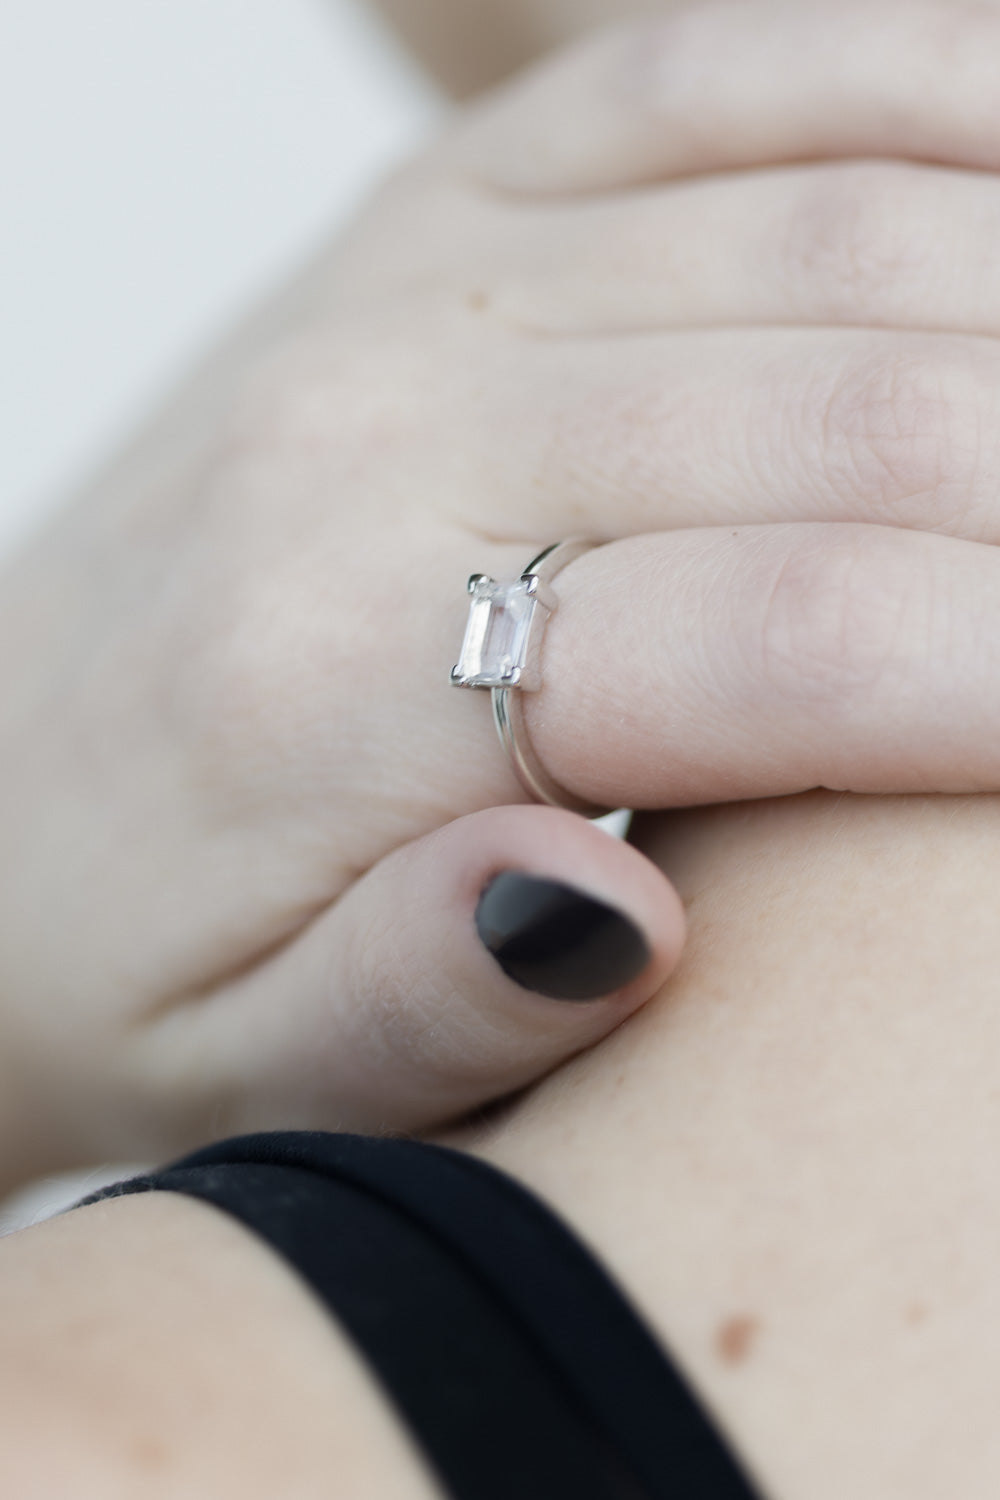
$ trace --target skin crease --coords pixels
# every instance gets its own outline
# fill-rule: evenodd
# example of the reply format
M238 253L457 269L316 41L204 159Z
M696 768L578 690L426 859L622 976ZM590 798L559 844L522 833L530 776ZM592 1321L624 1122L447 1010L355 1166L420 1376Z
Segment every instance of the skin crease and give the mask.
M1000 784L1000 513L999 166L994 129L1000 9L911 0L717 0L598 37L458 117L434 147L388 182L350 232L213 361L137 443L25 549L0 586L0 1185L94 1160L166 1158L208 1138L269 1126L427 1130L522 1087L606 1032L653 992L679 952L684 924L676 894L648 862L565 813L523 805L487 704L447 686L466 616L470 569L512 579L545 540L576 535L607 541L560 575L542 682L525 715L537 753L559 785L602 806L671 807L833 786L868 792L995 790ZM486 959L465 918L492 873L517 866L613 900L642 928L656 969L585 1013L527 997Z
M997 804L990 799L906 803L820 796L675 817L648 830L647 840L691 905L693 944L675 984L617 1036L463 1141L544 1192L608 1260L714 1408L774 1500L938 1500L996 1495L1000 1473L993 1405L999 1363L983 1330L997 1321L994 1265L1000 1218L993 1179L997 1130L994 889ZM1 1245L3 1490L20 1495L212 1494L320 1496L334 1473L350 1496L422 1500L432 1489L361 1369L285 1271L250 1239L199 1206L165 1198L86 1211ZM158 1350L136 1386L137 1348Z
M692 940L679 976L612 1038L479 1127L446 1137L506 1169L543 1195L601 1255L686 1372L771 1500L992 1500L1000 1486L995 1394L1000 1377L999 1189L995 1145L1000 1129L1000 1013L995 1005L1000 936L995 910L1000 798L878 799L822 794L655 819L641 836L678 883L691 908ZM100 1205L0 1242L0 1481L26 1500L53 1495L69 1470L83 1496L270 1496L275 1466L287 1461L289 1500L328 1494L331 1474L351 1500L423 1500L435 1490L354 1358L280 1262L210 1208L165 1196ZM158 1350L137 1381L136 1348ZM272 1457L265 1463L253 1435L265 1431ZM148 1477L149 1454L159 1454L160 1475Z
M470 569L512 579L545 540L578 535L607 542L561 574L541 683L525 717L545 769L568 791L605 806L669 807L835 786L861 792L988 791L1000 787L1000 509L999 172L995 122L1000 9L930 0L720 0L594 38L471 110L378 194L360 220L18 559L0 585L0 1184L94 1160L166 1158L209 1137L274 1126L426 1130L529 1084L648 998L677 954L684 930L678 900L648 863L567 816L524 806L484 701L447 687L465 619ZM474 949L464 916L493 871L530 858L532 874L571 879L588 831L587 893L617 895L658 956L648 984L585 1014L526 1002Z

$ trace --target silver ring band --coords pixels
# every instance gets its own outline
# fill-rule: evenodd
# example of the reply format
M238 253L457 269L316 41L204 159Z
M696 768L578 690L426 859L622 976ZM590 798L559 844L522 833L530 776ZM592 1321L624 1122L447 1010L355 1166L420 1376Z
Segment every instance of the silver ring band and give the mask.
M502 744L521 785L536 801L595 818L614 810L590 803L565 790L549 776L535 753L525 725L523 694L541 687L540 654L545 625L559 604L550 584L565 567L600 544L580 539L571 539L550 545L534 558L514 584L502 585L485 575L472 575L467 586L472 600L460 661L451 673L454 686L490 690L494 721Z

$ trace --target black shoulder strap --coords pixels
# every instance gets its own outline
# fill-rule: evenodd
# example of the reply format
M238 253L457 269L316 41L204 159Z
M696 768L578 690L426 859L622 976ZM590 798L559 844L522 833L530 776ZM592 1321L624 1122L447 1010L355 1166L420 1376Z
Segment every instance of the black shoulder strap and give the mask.
M411 1141L305 1133L250 1136L207 1148L156 1175L119 1185L111 1193L167 1189L199 1197L237 1216L290 1261L358 1344L455 1500L756 1500L753 1491L685 1384L606 1273L555 1215L514 1181L473 1157Z

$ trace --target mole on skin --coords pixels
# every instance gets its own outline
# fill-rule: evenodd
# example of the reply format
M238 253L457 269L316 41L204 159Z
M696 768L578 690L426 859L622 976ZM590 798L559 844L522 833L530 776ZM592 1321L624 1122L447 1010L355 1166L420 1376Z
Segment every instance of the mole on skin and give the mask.
M729 1318L719 1326L716 1336L716 1347L720 1357L726 1363L732 1365L742 1364L749 1356L759 1332L759 1321L752 1316L740 1315Z

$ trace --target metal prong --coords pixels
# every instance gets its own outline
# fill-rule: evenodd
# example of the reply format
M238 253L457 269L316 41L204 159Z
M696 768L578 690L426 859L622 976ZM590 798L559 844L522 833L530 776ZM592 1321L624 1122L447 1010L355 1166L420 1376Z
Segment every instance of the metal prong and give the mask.
M521 580L525 585L526 593L530 598L534 599L551 613L555 611L557 604L557 597L548 584L543 581L541 577L535 574L526 574L521 576Z
M501 682L504 687L515 687L520 684L522 676L522 668L518 666L510 668L501 675Z
M493 581L486 575L477 573L470 576L468 580L467 590L470 595L475 594L480 584L489 583Z

